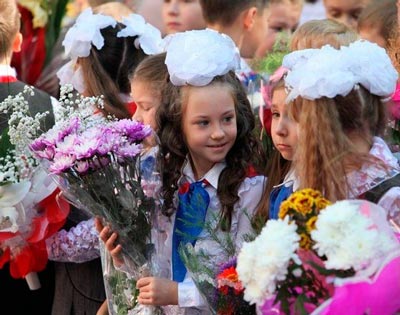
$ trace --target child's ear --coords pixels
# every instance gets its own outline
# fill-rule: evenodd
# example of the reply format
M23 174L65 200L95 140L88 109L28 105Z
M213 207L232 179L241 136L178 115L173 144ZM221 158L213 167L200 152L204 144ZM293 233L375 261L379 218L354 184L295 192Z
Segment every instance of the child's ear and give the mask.
M244 16L244 28L247 30L251 30L253 27L255 23L255 17L257 13L258 9L255 7L250 7L246 12Z
M18 32L14 39L12 46L12 51L15 52L20 52L21 50L21 49L23 38L22 34L19 32Z

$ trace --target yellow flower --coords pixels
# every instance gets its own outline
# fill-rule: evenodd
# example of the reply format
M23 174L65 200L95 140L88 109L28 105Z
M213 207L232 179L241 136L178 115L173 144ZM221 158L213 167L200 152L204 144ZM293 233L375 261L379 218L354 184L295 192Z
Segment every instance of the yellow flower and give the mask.
M311 245L311 241L310 237L306 234L305 233L301 233L300 236L300 247L307 250L310 249Z
M309 188L305 188L307 189L302 189L300 192L304 195L309 196L315 199L318 198L322 197L322 195L320 191Z
M283 202L282 201L280 208L278 216L281 220L282 219L288 214L290 210L295 208L295 204L289 201L291 200L287 200Z
M316 202L316 206L318 210L321 210L325 208L329 205L331 205L331 202L328 200L322 197L318 198L317 198Z
M308 214L312 212L314 203L314 199L312 197L304 195L295 202L294 208L297 212L303 215L304 215Z
M306 228L308 233L311 233L315 228L315 224L317 220L317 216L314 216L310 218L306 223Z
M47 24L48 20L48 12L42 7L41 2L42 1L34 0L18 0L19 4L27 9L32 13L33 17L33 27L36 28L44 27Z

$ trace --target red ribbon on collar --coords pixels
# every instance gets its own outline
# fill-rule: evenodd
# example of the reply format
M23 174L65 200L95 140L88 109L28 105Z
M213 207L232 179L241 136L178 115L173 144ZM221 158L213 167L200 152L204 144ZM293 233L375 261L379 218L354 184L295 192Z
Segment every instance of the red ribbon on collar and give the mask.
M13 76L0 76L0 83L7 83L16 82L17 80L17 78Z

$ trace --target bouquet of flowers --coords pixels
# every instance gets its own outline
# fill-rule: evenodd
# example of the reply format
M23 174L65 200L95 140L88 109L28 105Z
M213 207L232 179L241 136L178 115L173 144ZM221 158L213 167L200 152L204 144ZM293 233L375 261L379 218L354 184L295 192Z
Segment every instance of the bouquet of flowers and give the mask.
M269 220L260 235L252 242L244 244L238 258L237 272L245 288L244 298L252 304L257 304L262 314L339 314L346 310L346 314L393 314L400 309L400 283L392 277L400 273L400 244L386 219L385 210L375 204L361 200L346 200L331 204L318 192L310 189L306 189L293 193L280 207L279 220ZM384 292L378 296L375 292Z
M9 261L11 277L16 278L25 278L31 290L37 289L41 286L35 273L44 270L48 259L45 240L62 227L69 212L69 205L64 201L58 199L58 189L54 182L48 178L46 173L39 167L27 148L30 139L40 133L41 120L45 117L47 113L37 114L33 117L29 115L29 107L24 98L25 93L33 94L33 90L27 86L24 91L14 97L10 96L0 104L0 112L6 114L0 119L6 119L5 128L0 137L0 269Z
M69 120L61 121L50 130L32 142L30 147L36 156L44 160L48 170L53 174L57 175L56 179L65 196L79 208L88 211L91 215L103 217L105 224L110 224L112 229L117 232L125 255L129 261L131 277L113 267L109 256L103 251L103 265L105 276L106 291L109 302L109 312L115 314L134 314L140 306L136 302L135 296L137 279L154 273L154 269L150 262L153 249L150 238L151 224L155 206L155 199L146 195L141 183L140 155L142 150L142 140L152 132L150 127L135 121L126 119L122 120L104 119L97 123L91 118L76 114L71 116ZM147 311L152 312L148 306Z
M244 300L244 288L238 278L236 270L236 252L233 240L227 235L222 236L217 235L211 223L206 223L203 227L212 238L223 250L224 257L227 257L227 262L214 266L210 265L211 258L202 250L196 251L190 243L180 247L179 252L182 259L195 284L204 298L207 302L211 314L224 315L247 315L256 314L256 308ZM246 235L250 238L252 236Z

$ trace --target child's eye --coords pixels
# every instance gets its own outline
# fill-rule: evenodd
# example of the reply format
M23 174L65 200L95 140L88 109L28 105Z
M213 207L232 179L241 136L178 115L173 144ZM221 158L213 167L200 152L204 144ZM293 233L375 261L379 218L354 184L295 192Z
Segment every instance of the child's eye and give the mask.
M280 113L278 112L272 112L272 117L275 118L279 118L280 117Z
M277 33L284 31L283 30L283 28L281 27L272 27L272 30Z
M198 125L203 126L207 126L209 122L206 120L202 120L195 123Z
M232 116L228 116L224 118L223 121L226 122L231 122L232 121L234 117Z

